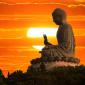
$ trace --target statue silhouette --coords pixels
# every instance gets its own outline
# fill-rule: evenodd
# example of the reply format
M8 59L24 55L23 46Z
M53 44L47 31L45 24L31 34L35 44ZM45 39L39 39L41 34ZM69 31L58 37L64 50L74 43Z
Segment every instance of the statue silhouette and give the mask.
M59 26L56 37L57 37L58 44L56 45L52 45L48 40L46 35L45 34L43 35L44 39L44 41L45 47L40 51L41 55L41 57L37 59L37 58L32 60L31 62L32 66L31 66L34 70L37 69L41 69L45 67L45 71L46 70L48 71L60 66L60 65L63 66L78 66L80 62L80 61L79 59L75 57L75 41L74 34L72 28L70 24L68 24L67 19L66 12L63 10L59 8L58 8L54 10L52 14L53 20L53 21L56 25L60 25Z
M74 56L75 52L75 41L74 34L72 28L70 24L68 24L67 20L67 16L65 11L59 8L58 8L54 10L52 14L53 20L53 21L56 25L60 25L59 26L56 37L57 37L58 43L58 45L53 45L49 42L48 41L47 36L45 34L43 35L44 39L44 42L45 46L42 50L41 52L43 57L44 56L46 55L47 57L47 55L51 57L74 57L75 55Z

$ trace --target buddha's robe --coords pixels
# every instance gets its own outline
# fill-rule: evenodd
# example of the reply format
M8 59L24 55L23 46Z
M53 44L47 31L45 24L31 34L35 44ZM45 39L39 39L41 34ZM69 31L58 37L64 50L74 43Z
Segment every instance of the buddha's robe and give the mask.
M63 24L59 26L57 33L57 37L58 45L49 45L45 46L42 50L42 56L56 57L74 57L75 51L75 41L73 31L71 25L67 24Z

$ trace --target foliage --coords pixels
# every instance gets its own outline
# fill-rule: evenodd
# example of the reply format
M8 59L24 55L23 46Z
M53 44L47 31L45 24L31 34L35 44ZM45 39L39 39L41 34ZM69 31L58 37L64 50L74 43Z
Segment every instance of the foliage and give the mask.
M14 73L10 74L9 74L7 78L4 78L2 75L0 78L0 85L85 85L85 66L81 65L82 66L70 67L60 67L56 68L51 71L44 71L44 70L36 72L30 70L30 72L28 69L26 73L24 73L21 71L15 71Z

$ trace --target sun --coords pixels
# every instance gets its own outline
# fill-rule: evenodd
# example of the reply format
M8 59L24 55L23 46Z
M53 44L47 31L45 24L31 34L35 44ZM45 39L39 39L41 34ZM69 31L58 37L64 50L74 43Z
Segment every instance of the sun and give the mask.
M43 34L45 34L49 37L55 37L58 29L56 28L39 28L41 27L37 28L31 27L27 30L27 37L30 38L38 38L43 37ZM45 46L39 45L33 45L32 47L37 50L43 50L41 49Z
M48 37L52 37L56 36L56 33L58 29L54 28L34 28L32 27L28 29L27 33L27 37L34 38L38 37L42 37L44 35L42 34L46 34Z

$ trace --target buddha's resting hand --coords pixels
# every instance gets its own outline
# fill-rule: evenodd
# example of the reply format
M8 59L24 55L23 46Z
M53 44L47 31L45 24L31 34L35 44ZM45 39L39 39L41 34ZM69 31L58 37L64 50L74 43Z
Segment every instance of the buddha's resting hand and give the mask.
M49 44L46 34L43 35L44 39L44 44L47 45L52 45L50 42Z

